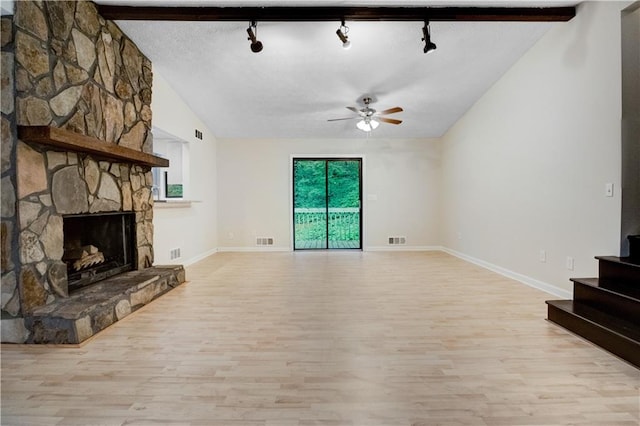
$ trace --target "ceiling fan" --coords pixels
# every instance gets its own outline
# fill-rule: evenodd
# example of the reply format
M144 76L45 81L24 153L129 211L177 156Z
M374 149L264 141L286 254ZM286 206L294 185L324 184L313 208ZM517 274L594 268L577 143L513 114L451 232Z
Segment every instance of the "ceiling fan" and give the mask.
M359 109L350 106L345 107L359 115L345 118L330 119L327 121L340 121L344 120L361 119L355 126L359 129L366 132L370 132L378 127L379 122L383 122L397 125L402 123L402 120L400 120L384 117L381 116L404 111L401 107L394 107L378 112L369 106L372 101L371 97L363 97L364 108Z

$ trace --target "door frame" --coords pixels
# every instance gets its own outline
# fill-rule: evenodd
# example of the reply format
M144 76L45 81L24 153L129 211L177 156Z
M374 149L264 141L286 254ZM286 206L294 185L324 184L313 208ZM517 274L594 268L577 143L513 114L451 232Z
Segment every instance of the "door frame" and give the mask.
M293 184L294 162L295 159L311 160L340 160L359 159L361 163L361 173L360 177L361 183L361 209L360 213L361 229L361 251L365 250L367 238L366 225L367 197L365 196L366 192L366 156L363 154L291 154L289 161L289 176L288 180L289 190L289 230L290 236L289 251L295 251L294 240L294 188Z

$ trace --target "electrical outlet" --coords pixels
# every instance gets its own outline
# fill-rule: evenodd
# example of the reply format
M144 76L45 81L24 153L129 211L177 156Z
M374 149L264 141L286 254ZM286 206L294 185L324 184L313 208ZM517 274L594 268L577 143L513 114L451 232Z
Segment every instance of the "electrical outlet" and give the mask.
M574 269L574 258L570 256L567 256L566 261L566 266L567 270L569 270L573 271Z
M546 262L546 251L544 250L540 250L539 255L539 262L544 263Z

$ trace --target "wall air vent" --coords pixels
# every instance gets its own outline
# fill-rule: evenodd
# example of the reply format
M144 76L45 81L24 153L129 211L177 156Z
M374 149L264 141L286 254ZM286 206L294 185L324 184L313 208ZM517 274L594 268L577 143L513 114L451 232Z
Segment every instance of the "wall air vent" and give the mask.
M406 237L401 236L399 237L388 237L388 244L391 245L405 245L406 243Z
M202 132L196 129L195 130L195 136L196 138L201 140L203 139L203 135Z
M181 257L181 249L179 248L175 248L170 250L170 260L172 260L177 259Z
M269 246L274 244L274 240L273 238L259 237L256 240L256 245L261 246Z

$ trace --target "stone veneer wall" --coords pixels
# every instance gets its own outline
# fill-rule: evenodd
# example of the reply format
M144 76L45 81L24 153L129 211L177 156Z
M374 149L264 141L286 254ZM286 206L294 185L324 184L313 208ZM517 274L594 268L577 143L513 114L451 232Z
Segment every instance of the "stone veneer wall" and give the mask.
M1 291L0 295L2 320L2 339L8 341L23 341L27 334L21 315L21 306L17 280L20 270L18 254L13 248L17 246L18 237L16 203L16 164L15 157L16 135L15 107L14 60L14 30L12 17L3 17L1 19L1 87L0 91L1 101L1 148L0 152L1 176L1 188L0 193L2 197L0 229L1 233L1 258L0 262L1 276Z
M13 43L7 43L7 50L14 46L14 60L7 69L14 74L5 87L5 32L3 19L2 124L3 139L2 160L2 241L3 247L2 291L3 341L27 341L28 333L22 337L19 323L5 328L5 319L19 318L39 307L68 296L66 266L61 260L63 253L62 215L114 211L135 211L139 269L153 264L153 224L152 176L150 168L95 159L88 155L74 152L61 152L36 144L27 144L19 140L5 151L5 118L15 141L15 128L11 126L12 118L17 125L45 125L59 127L143 152L152 152L150 101L152 80L151 63L114 23L99 16L93 2L77 1L16 1L13 23ZM5 89L15 84L15 111L5 113ZM10 195L15 194L13 211Z

